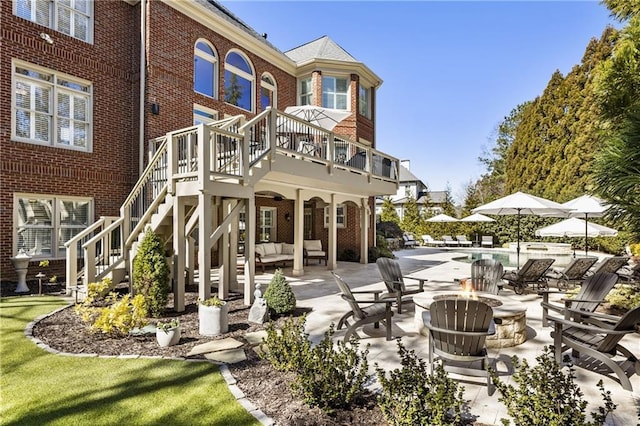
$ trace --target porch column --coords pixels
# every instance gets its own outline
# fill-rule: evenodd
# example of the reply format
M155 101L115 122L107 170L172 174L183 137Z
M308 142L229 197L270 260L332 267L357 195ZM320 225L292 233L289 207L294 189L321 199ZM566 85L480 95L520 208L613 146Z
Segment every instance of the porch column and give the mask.
M296 192L296 198L294 204L294 255L292 275L295 276L302 276L304 272L303 239L304 241L304 198L302 189L298 189Z
M361 198L360 217L361 236L360 241L360 263L364 264L368 264L368 236L369 226L370 210L367 198Z
M186 249L187 247L185 235L185 205L183 197L174 196L173 211L173 254L174 288L174 309L178 312L183 312L185 309L185 283Z
M219 263L220 263L219 275L218 296L222 299L227 299L229 294L230 268L230 238L229 234L230 230L230 226L225 226L222 232L222 237L218 246L220 255ZM222 213L217 223L218 227L228 216L233 206L231 200L224 199L221 203Z
M238 248L239 220L239 214L236 214L230 226L229 245L230 262L228 270L229 272L229 289L238 290L237 268ZM238 204L238 200L235 200L232 205L231 208Z
M194 284L196 251L195 238L190 235L186 237L186 263L187 273L186 282L189 284Z
M256 219L256 215L255 196L253 195L246 200L245 211L245 234L244 265L244 304L249 305L253 304L255 285L254 279L255 277L255 263Z
M211 195L203 190L198 195L198 212L199 216L198 221L198 255L199 263L198 267L199 273L199 298L203 300L208 299L211 295L211 241L210 237L212 233L212 219L213 221Z
M331 270L335 269L336 265L337 255L337 226L336 222L337 212L337 207L335 199L335 194L332 193L329 207L328 242L328 252L327 269Z

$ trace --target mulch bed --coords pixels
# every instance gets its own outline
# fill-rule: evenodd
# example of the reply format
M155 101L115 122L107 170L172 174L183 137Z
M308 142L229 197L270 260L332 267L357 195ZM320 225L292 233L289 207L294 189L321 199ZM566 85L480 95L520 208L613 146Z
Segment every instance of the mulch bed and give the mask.
M229 333L214 337L206 337L198 335L197 289L188 288L186 294L185 311L180 313L172 312L172 295L165 316L150 321L151 325L157 321L165 321L178 317L182 327L182 336L178 345L163 348L158 346L154 335L119 338L110 337L97 333L90 333L71 307L63 309L39 322L33 329L33 335L54 349L71 353L85 353L105 355L134 355L176 357L185 357L194 346L213 340L232 337L244 342L249 347L243 337L247 332L263 330L265 325L247 322L250 307L245 305L240 294L229 298ZM291 393L290 387L294 377L292 373L284 373L274 370L268 362L260 359L253 350L246 350L247 360L236 364L229 365L230 371L236 379L238 387L243 391L249 400L280 425L386 425L384 417L372 398L362 404L349 410L338 410L330 415L317 408L312 408ZM4 286L3 296L13 295L10 287ZM274 320L277 326L282 325L287 318L283 317ZM297 309L293 315L298 317L309 310ZM189 358L204 359L203 354Z

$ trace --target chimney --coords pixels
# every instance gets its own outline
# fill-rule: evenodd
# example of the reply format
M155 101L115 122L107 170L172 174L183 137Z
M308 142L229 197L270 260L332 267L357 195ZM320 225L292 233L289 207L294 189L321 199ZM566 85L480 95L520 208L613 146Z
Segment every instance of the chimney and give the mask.
M400 160L400 164L408 170L410 170L410 160L408 159L403 159L405 160Z

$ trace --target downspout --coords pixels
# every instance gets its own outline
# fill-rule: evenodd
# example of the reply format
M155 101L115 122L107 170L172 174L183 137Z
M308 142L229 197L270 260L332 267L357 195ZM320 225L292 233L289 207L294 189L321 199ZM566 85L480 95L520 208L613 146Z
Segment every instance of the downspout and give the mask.
M140 79L139 108L139 175L142 175L144 169L145 141L144 143L145 129L145 103L146 81L146 16L147 0L142 0L140 4L141 8L140 47L140 67L139 71Z

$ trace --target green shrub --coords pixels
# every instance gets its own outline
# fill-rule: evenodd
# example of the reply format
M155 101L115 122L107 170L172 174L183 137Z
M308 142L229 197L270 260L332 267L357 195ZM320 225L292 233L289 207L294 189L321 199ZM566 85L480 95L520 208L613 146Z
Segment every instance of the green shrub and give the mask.
M339 259L340 261L353 262L358 262L360 257L355 250L351 249L344 249Z
M277 269L274 274L263 296L271 312L278 314L286 314L294 311L296 306L296 298L281 269Z
M92 298L88 296L83 303L76 306L76 312L86 324L88 324L91 332L100 332L114 336L122 337L127 335L134 328L141 328L148 324L146 320L147 314L146 305L142 295L136 295L132 299L130 293L120 298L117 293L111 292L102 301L97 298ZM97 304L103 304L107 306L94 306Z
M383 238L402 238L403 232L398 223L391 221L386 222L382 221L376 224L376 228L378 235L382 235Z
M171 289L170 284L169 269L165 257L165 252L162 242L152 230L148 229L133 261L133 288L135 293L143 295L148 310L151 316L156 317L161 315L166 306Z
M625 252L625 247L627 240L624 236L620 235L616 237L596 237L594 240L598 247L600 251L614 255L623 255ZM594 243L590 243L590 247L591 245Z
M635 243L637 244L630 244L630 249L632 256L635 256L640 257L640 243Z
M635 308L636 306L640 306L640 284L636 283L632 283L630 284L617 284L605 298L606 301L612 306L629 310Z
M313 407L318 407L329 413L338 408L347 408L366 397L370 393L363 387L370 377L368 373L368 345L364 352L359 352L359 345L357 337L353 336L347 344L342 340L337 341L335 349L332 339L334 332L334 324L331 324L322 341L312 348L308 357L305 357L302 367L298 372L291 389L302 398L305 402Z
M398 351L401 361L402 369L395 369L390 372L388 378L385 371L376 365L377 378L381 386L381 391L378 397L378 404L388 423L394 425L431 425L458 424L461 420L462 407L464 402L463 393L464 388L459 386L457 382L448 377L441 363L436 364L436 368L432 376L428 373L425 361L417 356L414 350L407 351L401 341L397 339Z
M305 331L306 314L299 318L292 317L286 319L280 331L276 329L273 322L267 323L265 327L268 336L263 341L260 353L261 358L268 360L275 369L279 371L290 371L297 372L305 365L306 359L310 356L311 344Z
M511 357L515 371L511 379L517 386L507 385L501 381L494 369L489 369L493 381L500 394L499 401L505 404L508 414L516 425L593 426L603 424L608 413L612 412L616 407L611 398L610 392L605 391L601 379L598 383L605 405L590 414L594 422L587 422L585 412L587 403L583 398L583 394L574 381L575 377L573 366L569 364L567 373L563 373L554 358L553 346L549 347L545 346L543 354L536 357L537 365L531 368L525 358L521 363L516 356ZM501 419L503 425L510 425L509 419Z

